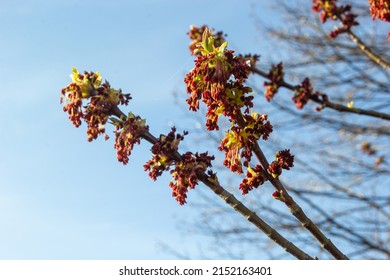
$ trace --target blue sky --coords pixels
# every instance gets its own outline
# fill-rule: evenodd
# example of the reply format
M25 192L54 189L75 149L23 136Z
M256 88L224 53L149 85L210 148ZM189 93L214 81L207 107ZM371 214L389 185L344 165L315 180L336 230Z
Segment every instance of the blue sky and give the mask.
M97 71L115 87L132 94L133 99L128 109L147 120L154 135L165 133L182 117L182 110L173 104L173 90L183 95L182 106L185 106L184 74L192 68L193 59L189 54L187 32L190 25L207 24L229 34L230 47L244 53L251 51L264 52L257 34L253 15L254 1L227 0L223 1L105 1L45 0L25 1L1 0L0 19L0 73L1 89L0 116L2 120L0 131L0 259L156 259L175 258L158 249L156 244L161 241L174 247L179 244L184 251L194 254L205 240L196 235L186 236L178 229L180 220L191 219L194 209L186 206L180 206L172 199L167 176L156 182L149 179L142 166L150 157L148 142L136 147L128 165L124 167L116 161L112 138L106 142L101 139L92 143L86 142L85 125L76 130L68 120L59 103L60 89L70 82L69 75L73 66L79 69ZM258 13L264 12L266 1L256 1L255 7L264 6ZM189 193L189 205L193 193Z

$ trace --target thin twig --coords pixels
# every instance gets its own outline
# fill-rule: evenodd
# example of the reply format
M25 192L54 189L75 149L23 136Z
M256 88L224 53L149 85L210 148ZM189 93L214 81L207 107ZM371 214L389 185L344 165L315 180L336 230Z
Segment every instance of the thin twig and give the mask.
M340 229L348 233L348 234L357 238L360 240L360 243L364 244L371 249L378 251L387 255L388 256L390 256L390 252L384 248L379 246L363 236L359 234L347 226L344 225L338 222L330 215L324 210L315 203L306 197L302 194L292 188L289 188L290 190L298 195L299 194L299 197L314 209L318 211L319 213L325 217L328 222L334 225Z
M388 213L379 205L376 202L362 194L356 193L350 189L338 185L326 176L322 174L314 168L312 167L308 164L298 159L296 159L296 163L297 162L303 166L334 189L338 191L338 192L345 193L348 197L357 199L363 201L372 208L375 209L385 217L389 219L390 217Z
M390 63L386 61L378 55L376 54L366 45L364 43L361 39L350 30L346 31L352 40L359 48L363 53L373 61L383 68L388 71L390 71Z
M346 112L369 116L383 119L390 120L390 115L385 113L380 112L371 110L368 110L352 107L351 108L343 105L331 102L326 94L320 94L320 96L314 95L310 95L310 99L316 103L320 104L322 108L330 108L342 112ZM251 67L251 71L269 80L269 75L261 70L255 67ZM280 86L288 89L294 92L298 87L290 84L285 81L280 82Z

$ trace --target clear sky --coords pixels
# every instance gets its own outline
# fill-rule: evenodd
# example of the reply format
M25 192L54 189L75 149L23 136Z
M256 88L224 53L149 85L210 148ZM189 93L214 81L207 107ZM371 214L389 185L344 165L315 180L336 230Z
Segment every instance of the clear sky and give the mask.
M149 146L146 142L135 148L129 164L124 166L117 162L112 138L106 142L101 139L92 143L86 141L85 125L78 129L72 126L59 103L60 89L70 82L69 75L73 66L79 69L97 71L115 87L132 94L133 100L128 108L147 120L154 135L165 133L182 117L182 110L173 104L173 91L183 96L181 106L185 106L184 74L192 68L193 60L188 51L189 40L186 35L190 25L206 24L229 34L230 47L242 52L263 52L253 19L254 6L260 16L268 1L249 1L233 0L215 1L155 0L139 1L21 0L0 0L0 98L0 144L0 259L170 259L175 257L158 249L157 243L163 242L195 255L203 239L195 235L184 235L179 229L181 220L191 219L194 209L187 206L179 206L171 196L168 176L154 183L143 170L143 165L150 157ZM196 190L189 193L188 204L191 204L191 196Z

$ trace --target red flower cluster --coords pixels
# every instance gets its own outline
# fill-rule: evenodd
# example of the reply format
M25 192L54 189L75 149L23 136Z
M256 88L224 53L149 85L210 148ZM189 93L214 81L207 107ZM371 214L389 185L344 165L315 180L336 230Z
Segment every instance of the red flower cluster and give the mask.
M199 110L199 101L201 98L208 108L206 115L207 119L206 125L208 130L218 130L218 119L220 115L228 116L230 121L234 121L243 106L247 108L245 112L249 113L249 108L253 107L252 100L254 96L248 96L248 93L252 92L252 88L244 86L244 82L248 77L249 71L249 67L246 62L233 55L233 50L225 50L227 42L217 48L214 44L214 40L207 28L203 35L202 43L198 44L198 48L194 51L200 54L195 63L195 68L190 71L186 76L184 80L187 86L187 91L190 96L186 101L189 105L189 109L195 111Z
M185 130L182 136L180 133L175 134L177 128L172 127L170 133L166 136L161 134L158 141L152 146L151 150L153 154L153 158L147 162L144 166L145 171L149 170L149 176L155 181L164 171L169 170L170 166L174 163L174 155L178 150L178 146L180 142L184 139L184 136L188 134Z
M320 18L322 23L325 23L328 18L335 20L340 20L343 26L338 27L334 30L330 32L329 37L334 38L336 37L341 33L349 31L352 26L358 25L358 22L354 19L358 16L350 12L352 6L346 5L337 6L337 0L312 0L313 3L312 10L316 12L321 13Z
M249 167L248 166L252 156L252 147L254 143L262 137L266 141L273 129L272 126L268 120L267 115L261 115L254 113L251 115L244 115L246 126L243 128L237 125L231 127L230 131L227 132L218 149L225 152L225 159L223 164L233 172L240 174L243 172L241 159L244 158L243 166Z
M246 175L239 187L239 188L244 196L246 194L254 188L258 188L261 185L267 180L265 176L264 177L264 172L263 168L259 165L256 165L254 169L249 166L248 167Z
M197 184L199 180L198 173L204 173L208 167L211 167L211 162L215 158L212 156L208 156L208 153L195 154L188 152L184 154L183 153L181 161L175 164L175 168L170 171L173 177L169 185L172 189L172 196L176 198L180 205L182 205L186 203L188 189L194 189Z
M244 138L248 139L252 142L254 142L261 138L266 141L273 130L273 128L268 119L268 116L265 114L259 114L252 112L252 114L251 115L245 114L244 117L245 125L246 123L244 130L245 136Z
M182 135L177 133L175 128L173 127L167 136L161 135L158 141L152 146L151 150L153 154L153 158L147 162L144 166L145 171L149 171L149 176L155 181L163 172L169 170L173 165L174 167L170 172L173 177L172 181L170 182L170 186L172 189L172 194L182 206L186 202L187 192L189 188L192 189L198 184L198 172L205 172L208 167L211 167L211 161L215 158L212 156L208 156L207 152L199 154L198 153L194 154L188 152L182 155L178 161L174 159L177 152L180 141L183 140L187 132Z
M312 0L313 3L312 10L316 12L321 13L320 18L322 23L325 23L328 18L330 18L336 20L337 16L337 6L336 1L338 0Z
M146 121L135 115L129 112L127 119L124 121L120 121L117 123L115 123L116 130L115 133L116 138L115 142L114 147L117 151L117 157L118 161L123 163L124 165L128 163L130 154L135 144L140 144L141 136L142 131L148 131L149 127L146 125Z
M272 175L275 178L281 175L283 169L289 170L293 165L294 160L294 156L290 154L290 149L285 149L287 150L283 150L276 153L276 159L269 165L268 169L268 173Z
M369 0L370 7L370 11L373 21L376 17L377 18L383 21L390 22L390 1L388 0ZM388 39L390 42L390 33L388 33Z
M252 156L253 145L261 138L267 140L273 128L266 115L249 112L253 105L252 101L253 96L248 94L253 90L243 84L248 78L250 66L258 60L258 56L234 56L232 50L225 50L227 41L217 48L214 43L214 39L206 28L202 36L202 42L197 44L196 53L200 54L196 61L195 68L186 76L187 92L191 95L187 100L190 110L197 111L199 107L199 101L202 100L207 106L207 117L206 126L208 130L218 130L218 118L222 115L228 117L231 125L218 149L225 152L224 165L232 171L239 174L243 173L243 166L247 168L246 178L242 181L240 188L244 194L264 183L265 179L261 165L254 168L249 167ZM267 84L270 88L279 85L283 79L283 68L281 63L269 72L271 83Z
M390 22L390 1L388 0L369 0L370 7L370 11L373 21L376 17L377 18L383 21Z
M266 86L265 97L267 101L270 101L274 96L277 92L280 86L283 81L284 75L283 67L282 63L280 63L275 66L272 67L268 74L268 79L271 81L267 82L268 81L264 82L264 86Z
M118 96L122 95L120 91L112 95L112 91L110 86L108 82L106 82L96 89L96 95L91 96L89 104L85 108L84 120L86 121L88 126L87 130L88 140L89 141L95 140L99 134L104 134L107 141L108 137L105 133L105 125L108 119L111 114L111 109L121 103L121 101ZM124 102L127 104L128 100ZM130 94L129 97L130 100Z
M202 42L202 37L205 30L208 29L207 25L203 25L199 28L192 25L191 24L190 29L190 30L187 34L192 41L191 42L189 46L190 51L192 55L195 55L194 52L197 47L198 44ZM226 34L224 35L222 31L220 31L214 34L213 35L214 31L213 29L209 29L211 33L211 34L215 39L214 43L216 47L220 47L225 41Z
M82 100L83 99L80 87L75 84L76 83L72 83L62 89L61 93L62 95L60 99L60 103L63 103L63 97L65 96L67 100L67 103L63 106L63 111L68 113L70 121L72 122L75 127L79 127L81 124L81 120L83 119L84 115L82 108L83 103Z
M108 137L105 133L105 125L112 112L112 108L118 105L127 105L130 99L131 99L130 94L122 94L121 90L116 90L112 88L107 81L101 84L101 77L99 73L89 72L84 72L84 74L80 74L74 67L71 77L73 82L62 89L61 94L60 102L63 103L65 98L63 110L69 114L69 118L73 124L78 128L81 124L82 119L87 123L88 127L87 129L88 141L91 141L97 138L99 134L104 134L106 140ZM89 100L89 103L85 106L83 106L83 100Z
M295 94L292 99L293 101L296 105L297 109L302 109L313 95L318 95L318 93L317 92L313 93L313 88L309 79L305 78L301 84L295 88Z

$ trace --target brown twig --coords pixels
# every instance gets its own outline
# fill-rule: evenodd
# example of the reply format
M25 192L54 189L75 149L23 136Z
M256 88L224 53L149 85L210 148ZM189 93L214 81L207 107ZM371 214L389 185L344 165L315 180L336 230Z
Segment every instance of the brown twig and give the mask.
M386 61L378 55L373 52L361 39L350 30L346 31L352 40L359 48L363 53L373 61L383 68L388 71L390 71L390 63Z
M374 243L360 234L359 234L353 230L349 227L338 222L333 217L311 200L306 197L299 191L294 189L287 186L286 187L288 188L294 193L296 194L304 201L323 216L329 223L334 225L338 228L344 231L349 235L359 239L360 243L364 244L371 249L381 252L385 254L390 257L390 252L383 247L377 246L379 245Z
M330 108L342 112L347 112L352 113L369 116L383 119L390 120L390 115L385 113L380 112L371 110L367 110L353 107L352 108L339 104L331 102L326 94L320 94L319 96L315 95L311 95L310 99L314 102L321 105L321 108ZM251 67L251 71L269 80L269 75L266 73L255 67ZM292 91L296 91L297 87L286 82L287 81L281 81L280 86L288 89Z

